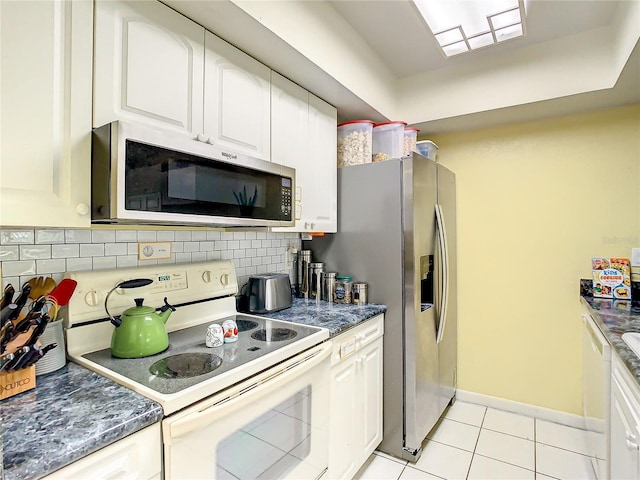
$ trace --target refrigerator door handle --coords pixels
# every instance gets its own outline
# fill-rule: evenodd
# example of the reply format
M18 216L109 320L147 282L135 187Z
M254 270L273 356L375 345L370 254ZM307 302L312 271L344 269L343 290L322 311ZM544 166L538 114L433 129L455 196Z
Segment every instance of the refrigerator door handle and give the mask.
M441 292L439 310L438 308L439 318L436 340L436 343L440 343L443 339L446 323L448 300L449 279L448 270L449 272L448 257L448 248L446 230L441 204L436 204L435 210L436 214L436 219L438 238L438 247L440 251L440 256L442 264L440 270Z

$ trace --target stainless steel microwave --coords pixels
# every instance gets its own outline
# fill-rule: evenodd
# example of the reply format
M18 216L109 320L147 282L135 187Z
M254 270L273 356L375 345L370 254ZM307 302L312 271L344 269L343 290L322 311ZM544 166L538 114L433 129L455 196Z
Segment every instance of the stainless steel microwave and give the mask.
M274 163L227 151L215 146L146 126L116 121L93 130L92 141L92 223L152 224L160 225L259 226L294 226L292 210L295 188L295 169Z

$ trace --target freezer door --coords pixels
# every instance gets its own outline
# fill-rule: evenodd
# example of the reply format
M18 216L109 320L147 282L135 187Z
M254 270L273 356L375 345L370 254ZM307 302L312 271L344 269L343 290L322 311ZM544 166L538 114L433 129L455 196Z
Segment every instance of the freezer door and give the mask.
M441 250L446 255L446 271L440 271L444 265L442 261L436 261L436 296L443 292L446 304L439 304L436 300L437 314L444 317L439 324L438 338L439 350L439 378L438 409L440 413L444 410L455 394L457 367L457 270L456 189L455 174L441 165L437 165L438 187L438 203L442 216L441 215L444 244Z
M405 405L404 428L405 433L404 448L409 454L420 449L422 442L440 416L437 399L439 392L438 346L436 342L437 317L436 308L423 302L424 297L421 287L427 261L435 252L436 235L435 222L435 212L437 196L436 177L436 163L418 155L414 155L403 161L403 208L405 317L404 326L404 391Z

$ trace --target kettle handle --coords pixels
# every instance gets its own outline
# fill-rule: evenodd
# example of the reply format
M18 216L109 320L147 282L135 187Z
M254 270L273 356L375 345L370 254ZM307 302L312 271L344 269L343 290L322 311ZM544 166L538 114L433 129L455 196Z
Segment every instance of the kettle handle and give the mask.
M164 312L170 309L173 311L176 311L176 308L167 302L167 297L164 297L164 301L165 305L163 305L160 309L161 312Z

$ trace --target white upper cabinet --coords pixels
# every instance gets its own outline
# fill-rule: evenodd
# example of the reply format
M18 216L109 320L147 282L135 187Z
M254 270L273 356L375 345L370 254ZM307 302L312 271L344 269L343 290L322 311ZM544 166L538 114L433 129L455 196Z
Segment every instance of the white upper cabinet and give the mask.
M2 47L2 69L0 87L0 226L30 226L89 227L90 221L91 86L93 2L52 1L31 2L0 2L0 43Z
M95 4L94 128L118 119L152 125L194 137L202 132L203 116L204 28L159 2L139 1L109 1L97 0Z
M201 139L224 148L265 160L270 160L270 69L238 49L213 34L206 32L205 42L204 133Z
M321 100L279 74L272 72L271 83L272 114L271 119L271 160L296 169L295 227L273 229L277 231L316 232L337 232L337 169L336 156L337 112L335 108Z

